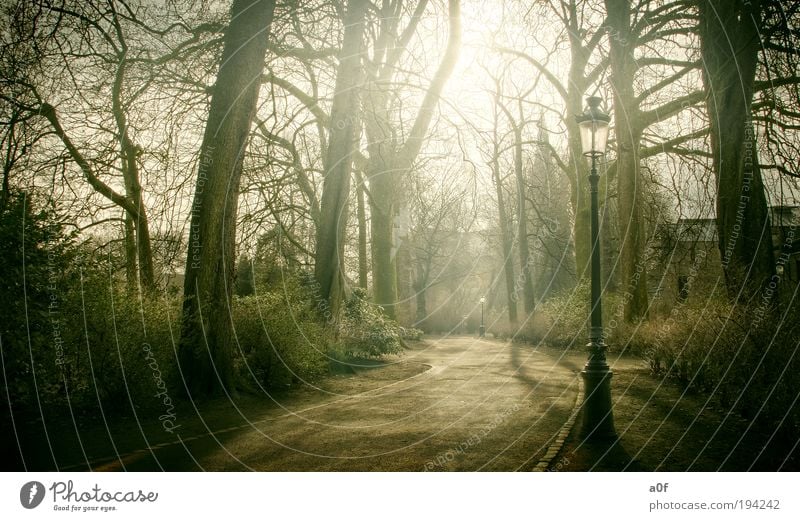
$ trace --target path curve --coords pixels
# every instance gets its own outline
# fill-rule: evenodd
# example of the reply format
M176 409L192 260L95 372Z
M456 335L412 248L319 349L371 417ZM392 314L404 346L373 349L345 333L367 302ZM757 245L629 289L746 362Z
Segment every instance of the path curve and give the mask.
M236 412L229 404L203 411L203 418L183 420L179 439L165 437L152 430L147 443L114 438L115 445L122 447L120 458L99 458L94 461L59 465L62 470L196 470L219 471L260 470L312 471L350 471L533 470L574 410L579 385L576 367L532 346L464 337L446 337L415 344L393 363L345 377L331 377L322 383L331 394L305 391L288 393L278 406L263 399Z

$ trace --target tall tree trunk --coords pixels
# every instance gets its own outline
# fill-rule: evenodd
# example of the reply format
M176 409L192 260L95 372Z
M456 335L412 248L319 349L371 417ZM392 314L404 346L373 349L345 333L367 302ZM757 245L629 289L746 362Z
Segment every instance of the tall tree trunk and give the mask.
M518 245L520 260L520 267L523 285L523 302L526 315L533 313L535 306L535 298L531 274L532 268L530 257L527 224L528 220L526 198L526 187L523 164L522 127L521 119L514 127L515 144L514 165L517 190Z
M370 174L370 221L373 279L373 296L375 303L382 307L389 317L395 318L396 288L396 273L394 243L393 239L394 211L394 172L387 172Z
M368 290L368 276L369 270L367 246L367 235L366 212L364 192L365 192L363 177L360 172L356 172L357 178L357 185L356 189L357 201L358 241L358 256L359 286L365 290Z
M138 279L142 289L147 293L155 291L155 280L151 241L149 229L149 222L143 200L143 192L139 180L138 168L135 160L124 159L123 174L125 178L126 192L137 212L134 216L129 216L134 231L135 249L135 265L138 265ZM130 148L123 154L127 155L135 153Z
M388 95L385 84L372 81L369 86L369 93L365 94L364 109L365 129L368 141L367 148L369 156L366 172L369 184L370 232L371 243L373 299L376 304L382 307L389 317L395 317L394 306L396 299L396 271L393 248L393 219L395 210L394 191L396 173L391 164L395 154L394 145L389 134L391 127L388 117Z
M634 90L634 78L636 67L633 53L635 42L631 34L631 11L630 0L606 0L610 38L611 82L614 94L614 119L617 144L617 182L619 206L620 260L622 283L625 292L624 305L624 319L629 322L646 317L648 308L647 275L644 252L646 230L642 221L642 184L640 179L639 150L642 131L637 103Z
M426 290L424 286L416 289L415 297L416 301L416 318L417 322L416 326L422 328L427 317L427 307Z
M763 285L773 276L775 268L769 213L759 163L751 113L751 106L760 49L763 1L725 0L701 0L700 5L700 31L704 86L707 96L707 110L710 121L710 134L713 157L712 163L717 185L717 226L720 250L727 288L730 295L748 297L750 293L741 291L750 284L753 289Z
M196 187L192 210L184 289L182 334L179 349L180 370L188 392L193 395L227 391L231 385L233 336L231 317L231 299L234 285L235 229L243 159L250 127L255 114L275 1L271 0L233 0L230 23L225 33L219 72L214 87L201 150Z
M631 322L646 317L648 307L647 274L644 251L646 230L644 225L641 207L642 201L642 185L639 175L639 159L638 152L641 135L640 131L626 124L624 116L617 116L615 120L617 131L618 146L617 153L617 184L619 207L618 215L620 235L620 271L624 294L624 320Z
M395 259L397 245L393 240L396 189L402 176L406 175L419 155L442 91L457 62L461 41L460 0L448 0L449 28L448 40L444 55L423 99L415 120L404 143L398 148L388 115L388 98L385 84L387 77L372 84L367 110L371 115L367 122L367 136L372 144L369 148L369 167L372 251L373 284L375 301L384 308L388 316L394 318L397 298L397 281Z
M135 148L130 140L125 138L123 149L123 174L125 178L126 193L137 211L135 215L131 220L135 231L136 256L139 273L139 283L145 292L155 292L155 282L154 267L148 217L143 199L143 191L141 186Z
M144 291L152 293L155 289L155 280L151 241L149 229L149 223L143 199L143 191L141 185L138 160L139 150L130 136L126 113L123 102L123 88L127 66L127 46L120 51L119 60L112 88L112 111L116 123L122 158L122 170L127 197L129 198L136 209L135 217L131 219L135 231L136 247L136 257L139 273L139 283Z
M138 219L134 221L136 227L137 253L140 281L142 286L145 291L151 292L155 291L156 287L152 249L152 243L149 230L149 223L144 205L140 194L138 206L139 210Z
M345 17L343 43L340 51L335 90L332 104L327 151L324 163L324 178L321 205L321 217L317 232L317 240L315 258L315 274L320 290L320 297L327 300L334 316L338 314L341 302L346 292L346 280L344 272L344 250L353 157L360 127L359 107L362 78L361 53L367 0L349 0Z
M412 263L411 254L407 240L407 236L398 235L395 248L396 252L395 259L397 287L397 301L395 307L395 313L398 323L405 325L410 324L413 320L413 314L412 305L413 301L412 272ZM395 226L396 233L400 234L400 227Z
M512 251L513 247L512 242L503 192L502 181L499 170L499 144L497 134L497 121L495 118L495 125L494 148L491 165L493 179L496 191L498 214L498 221L501 237L501 249L503 264L503 269L506 288L508 319L511 327L515 327L518 322L514 276L514 270L512 256Z
M567 117L565 122L567 131L569 160L571 175L569 179L571 186L571 206L573 213L573 226L572 235L575 248L576 277L579 282L590 275L590 228L591 218L590 214L589 173L588 163L583 155L579 129L574 117ZM583 40L585 31L581 27L581 20L576 0L569 0L565 7L569 15L567 21L568 28L567 33L570 43L570 65L565 100L567 113L571 115L580 114L585 106L583 98L591 82L590 76L596 74L602 66L598 65L587 71L590 56L598 43L602 30L585 46Z
M128 291L133 292L138 289L137 262L137 256L136 239L133 218L127 211L124 211L125 215L124 224L125 250L126 256L126 281Z

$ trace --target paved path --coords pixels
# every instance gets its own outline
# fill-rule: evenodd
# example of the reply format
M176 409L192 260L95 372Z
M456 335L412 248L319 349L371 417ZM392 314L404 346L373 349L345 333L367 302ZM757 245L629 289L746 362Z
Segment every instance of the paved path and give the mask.
M302 390L289 393L274 403L265 397L237 402L237 407L225 402L202 408L195 418L180 417L179 439L160 432L156 425L96 428L82 439L86 454L73 448L68 459L57 453L58 468L108 470L347 470L415 471L430 470L532 470L575 407L578 385L577 366L529 346L463 337L450 337L417 344L391 364L360 370L355 375L327 378L317 390Z

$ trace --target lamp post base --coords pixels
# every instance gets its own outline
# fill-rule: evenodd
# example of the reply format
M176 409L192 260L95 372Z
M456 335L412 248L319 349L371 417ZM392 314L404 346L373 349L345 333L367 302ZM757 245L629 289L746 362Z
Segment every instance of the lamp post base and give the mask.
M582 419L581 440L609 440L617 437L614 427L611 396L610 382L613 374L607 367L591 367L588 363L582 372L584 384L584 399L582 407Z
M479 338L484 338L485 336L485 326L481 325L479 327Z

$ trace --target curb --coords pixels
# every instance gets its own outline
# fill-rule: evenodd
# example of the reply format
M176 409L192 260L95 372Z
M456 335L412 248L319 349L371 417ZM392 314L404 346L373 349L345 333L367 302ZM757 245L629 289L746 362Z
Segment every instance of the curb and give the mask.
M548 448L545 454L531 471L535 472L546 472L551 464L563 447L568 436L577 419L583 400L584 389L583 388L582 379L578 376L578 391L576 395L575 405L570 416L556 435L554 441Z

